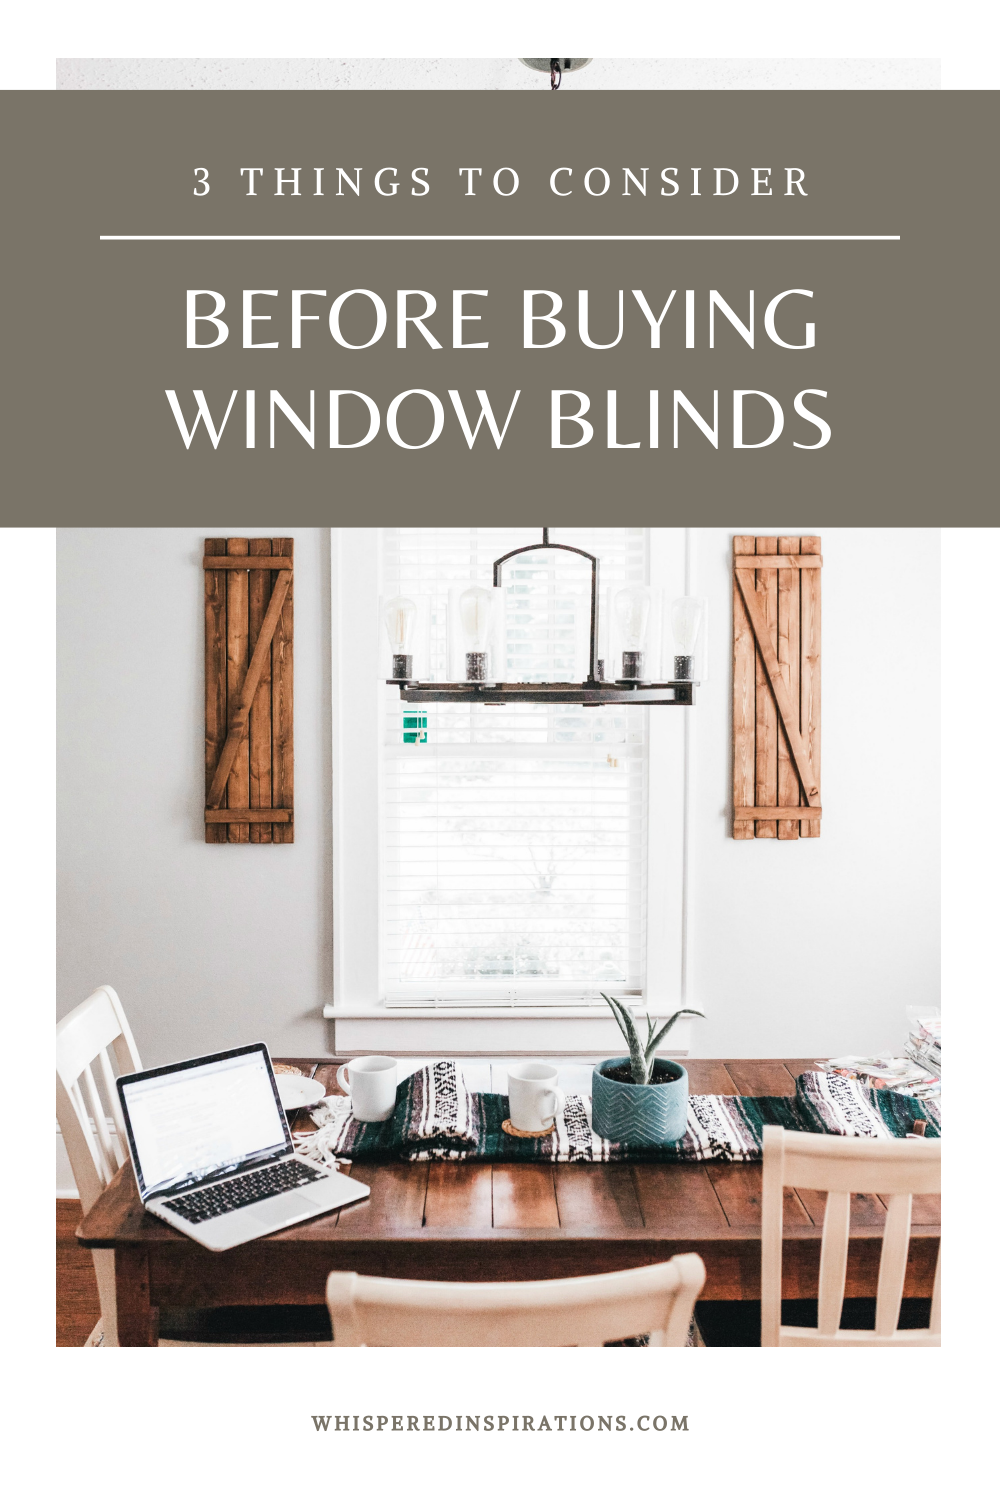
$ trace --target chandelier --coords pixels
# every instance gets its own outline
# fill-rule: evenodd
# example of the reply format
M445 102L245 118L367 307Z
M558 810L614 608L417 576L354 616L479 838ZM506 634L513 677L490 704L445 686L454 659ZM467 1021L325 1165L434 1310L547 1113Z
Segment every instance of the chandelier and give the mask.
M449 634L454 643L451 671L461 662L465 678L446 682L418 679L414 674L414 644L419 613L416 601L400 595L385 602L381 611L391 650L391 675L386 682L398 687L402 700L417 704L435 702L503 705L509 703L662 706L690 706L695 702L694 653L704 621L704 600L686 596L672 601L669 619L674 648L672 678L668 681L648 680L646 668L654 596L648 585L633 583L616 590L610 600L617 644L612 664L599 650L599 558L581 548L549 541L549 528L544 527L541 542L513 549L494 561L492 590L473 583L464 589L453 589L449 605ZM565 552L584 559L590 564L590 612L586 678L578 682L509 682L496 679L494 662L507 661L503 632L502 570L512 559L543 551ZM620 676L606 679L605 667L620 666Z

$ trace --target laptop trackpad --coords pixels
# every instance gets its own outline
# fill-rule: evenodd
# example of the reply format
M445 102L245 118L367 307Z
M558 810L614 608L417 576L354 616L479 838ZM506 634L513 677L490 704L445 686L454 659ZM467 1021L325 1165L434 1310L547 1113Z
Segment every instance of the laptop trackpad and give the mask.
M254 1218L264 1229L276 1227L300 1216L317 1215L323 1211L322 1207L304 1193L293 1192L284 1194L277 1198L255 1204L247 1211L252 1212Z

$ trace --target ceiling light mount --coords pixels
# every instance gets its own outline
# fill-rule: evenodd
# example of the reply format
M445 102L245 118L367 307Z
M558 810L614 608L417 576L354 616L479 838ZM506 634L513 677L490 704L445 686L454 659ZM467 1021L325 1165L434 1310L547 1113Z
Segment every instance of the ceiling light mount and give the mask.
M536 71L549 73L552 91L558 90L561 84L563 73L578 72L590 64L594 60L590 58L554 58L523 58L519 59L524 65Z

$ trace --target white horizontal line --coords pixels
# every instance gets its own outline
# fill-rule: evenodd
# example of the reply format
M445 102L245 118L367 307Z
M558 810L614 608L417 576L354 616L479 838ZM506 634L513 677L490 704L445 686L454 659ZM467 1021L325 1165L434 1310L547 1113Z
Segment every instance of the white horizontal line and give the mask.
M209 242L214 241L349 242L441 242L550 241L569 242L763 241L900 241L901 235L867 234L556 234L426 234L422 235L350 234L106 234L100 236L100 241L186 241Z

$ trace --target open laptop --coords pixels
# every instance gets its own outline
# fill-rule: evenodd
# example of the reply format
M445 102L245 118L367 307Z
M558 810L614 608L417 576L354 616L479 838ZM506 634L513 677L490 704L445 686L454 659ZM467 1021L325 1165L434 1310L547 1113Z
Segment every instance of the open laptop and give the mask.
M259 1043L117 1078L131 1161L144 1207L210 1250L221 1251L369 1196L369 1188L347 1176L296 1156L265 1043Z

